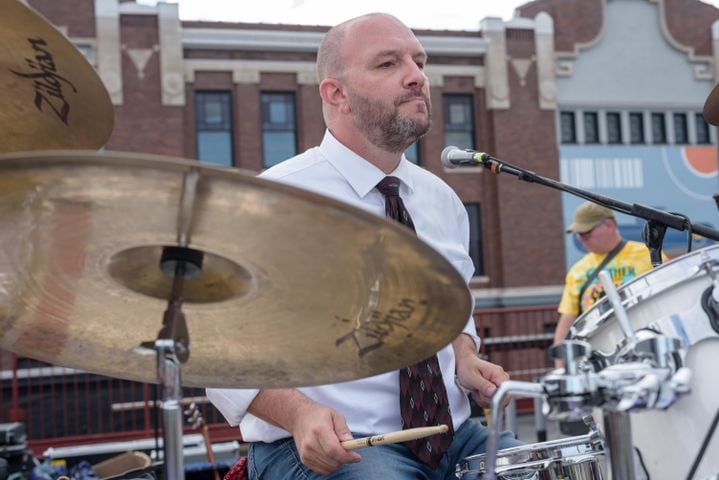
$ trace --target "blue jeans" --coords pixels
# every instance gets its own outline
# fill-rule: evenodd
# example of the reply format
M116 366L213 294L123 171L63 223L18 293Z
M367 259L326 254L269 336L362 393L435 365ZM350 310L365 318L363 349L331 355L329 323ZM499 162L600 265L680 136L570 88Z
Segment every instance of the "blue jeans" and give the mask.
M329 476L322 476L306 468L301 462L293 438L282 439L272 443L257 442L250 445L248 457L249 480L341 479L346 480L370 480L374 479L391 480L457 480L454 474L456 465L469 456L485 452L488 430L477 421L470 419L463 423L457 431L449 450L437 468L433 470L419 460L402 444L393 444L364 448L356 451L362 456L362 461L355 464L345 464ZM500 436L499 449L522 445L511 432L505 431ZM369 436L366 434L352 433L355 438Z

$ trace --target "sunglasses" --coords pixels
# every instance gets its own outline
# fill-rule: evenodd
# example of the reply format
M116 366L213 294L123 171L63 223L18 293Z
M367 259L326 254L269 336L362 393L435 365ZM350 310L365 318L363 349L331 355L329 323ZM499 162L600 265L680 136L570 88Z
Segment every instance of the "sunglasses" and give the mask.
M604 224L604 220L603 220L591 229L587 231L583 232L576 232L576 235L583 238L589 237L597 228Z

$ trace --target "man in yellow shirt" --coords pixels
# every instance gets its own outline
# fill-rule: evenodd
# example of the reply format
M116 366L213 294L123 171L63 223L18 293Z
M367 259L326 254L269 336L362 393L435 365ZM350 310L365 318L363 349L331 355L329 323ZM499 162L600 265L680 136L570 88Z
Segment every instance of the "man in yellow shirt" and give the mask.
M574 222L566 228L566 232L576 234L580 242L589 252L571 267L565 278L565 286L558 310L560 317L554 334L554 343L560 343L565 339L576 318L604 296L604 289L598 277L598 269L605 270L610 273L613 283L618 286L638 276L652 268L649 250L644 244L623 239L617 227L616 221L612 210L590 202L585 202L575 209ZM586 433L588 427L581 421L562 421L559 425L561 433L568 435L578 435ZM555 367L561 367L563 362L555 361Z
M574 222L566 228L566 232L576 234L581 244L587 249L588 253L571 267L565 278L565 288L558 309L560 316L555 332L554 343L559 343L565 339L570 328L576 318L604 296L604 291L596 271L610 254L612 256L601 269L609 272L616 286L622 285L652 268L648 248L642 243L624 240L620 233L612 210L590 202L584 202L575 211Z

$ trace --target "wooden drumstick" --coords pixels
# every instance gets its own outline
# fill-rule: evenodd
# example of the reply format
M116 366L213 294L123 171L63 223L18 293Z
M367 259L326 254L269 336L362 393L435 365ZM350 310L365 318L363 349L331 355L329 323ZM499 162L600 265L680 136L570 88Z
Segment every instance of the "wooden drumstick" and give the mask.
M340 442L345 449L349 450L386 444L397 443L422 438L433 435L447 432L450 428L445 424L436 426L414 428L366 437Z

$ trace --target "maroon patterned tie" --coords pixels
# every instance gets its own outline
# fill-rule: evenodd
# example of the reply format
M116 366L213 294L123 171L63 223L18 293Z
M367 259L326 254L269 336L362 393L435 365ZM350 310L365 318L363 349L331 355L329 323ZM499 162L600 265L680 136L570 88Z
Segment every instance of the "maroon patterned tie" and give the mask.
M415 456L432 468L436 468L451 443L454 433L447 395L437 357L434 355L424 360L401 369L399 373L400 393L400 408L403 429L444 424L449 427L448 432L405 443ZM387 218L392 218L414 230L414 225L399 194L400 181L397 177L387 176L375 187L385 196L385 210Z

